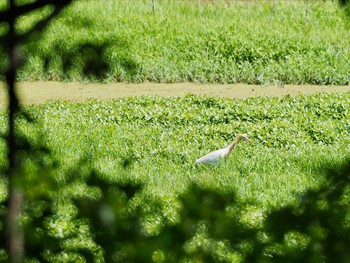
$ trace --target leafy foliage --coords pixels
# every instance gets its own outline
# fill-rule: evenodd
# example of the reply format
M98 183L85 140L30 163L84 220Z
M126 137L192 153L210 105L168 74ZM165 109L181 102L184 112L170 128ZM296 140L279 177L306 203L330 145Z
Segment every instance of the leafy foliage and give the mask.
M282 209L274 211L267 217L266 226L271 238L270 242L280 244L283 250L276 255L279 260L285 262L315 262L319 261L326 262L332 262L336 257L339 262L346 262L350 260L350 255L346 248L350 242L349 237L349 231L350 231L348 219L349 203L349 185L350 163L344 163L343 167L339 167L328 169L328 179L326 184L317 190L311 190L302 196L299 203L296 207L288 206ZM286 240L289 233L297 234L308 238L304 245L298 248Z

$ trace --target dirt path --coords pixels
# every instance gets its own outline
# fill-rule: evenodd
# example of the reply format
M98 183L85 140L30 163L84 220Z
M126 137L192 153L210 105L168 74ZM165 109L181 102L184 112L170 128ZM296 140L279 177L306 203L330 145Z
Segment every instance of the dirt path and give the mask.
M240 84L226 85L203 84L189 83L165 84L146 83L138 84L126 84L122 83L102 84L96 84L48 82L21 82L17 85L22 104L26 105L42 103L48 100L59 100L82 101L90 98L103 99L110 99L134 96L139 96L144 95L149 96L153 95L166 96L183 96L188 93L195 94L200 94L208 96L213 96L242 99L254 96L271 96L296 95L301 93L306 94L311 94L319 92L331 92L335 91L350 92L350 86L315 86L309 85L299 86L295 85L273 86L267 86ZM0 99L3 105L6 100L4 83L0 83Z

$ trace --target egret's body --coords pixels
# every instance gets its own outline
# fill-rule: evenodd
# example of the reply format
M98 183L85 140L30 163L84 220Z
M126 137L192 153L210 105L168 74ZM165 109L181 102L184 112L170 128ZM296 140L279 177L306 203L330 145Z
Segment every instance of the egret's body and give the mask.
M196 160L197 165L198 164L200 163L213 164L218 164L219 161L224 158L228 157L229 155L236 146L237 144L240 140L244 140L250 142L251 142L247 136L246 134L239 134L230 145L229 145L225 148L221 149L211 152Z

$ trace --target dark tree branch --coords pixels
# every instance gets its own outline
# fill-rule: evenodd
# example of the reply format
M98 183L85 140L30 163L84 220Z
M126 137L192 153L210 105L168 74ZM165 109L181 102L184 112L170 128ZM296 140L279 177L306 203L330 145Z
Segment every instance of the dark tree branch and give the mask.
M6 233L7 245L10 262L18 263L22 261L23 251L23 232L18 221L21 209L21 196L20 192L15 185L16 165L17 144L15 138L15 114L19 109L18 99L15 92L15 80L19 62L16 53L16 48L15 17L10 17L8 21L9 25L9 30L7 35L7 49L9 60L8 70L5 75L8 88L8 95L9 101L8 105L9 111L9 129L7 137L9 166L7 171L8 179L9 197L7 207L8 207L8 211L6 219ZM15 8L12 0L8 3L10 3L9 12Z
M13 8L9 8L8 10L0 12L0 23L4 22L8 22L12 20L13 17L19 17L27 13L32 11L49 5L53 5L57 7L63 8L64 7L72 1L70 0L36 0L38 1L32 3L19 6L14 6Z
M8 151L7 155L9 164L6 173L8 177L8 187L9 195L7 204L6 227L5 231L7 243L7 250L9 257L9 262L16 263L23 262L24 240L23 230L20 225L19 221L21 213L22 201L22 192L17 177L19 176L18 169L20 165L17 156L20 147L16 141L16 136L15 117L18 112L20 107L15 85L17 72L21 60L17 50L18 46L25 41L32 34L40 31L47 26L50 21L61 12L63 8L69 4L72 0L38 0L30 4L20 6L16 6L13 0L9 0L9 6L8 10L0 13L0 23L6 22L9 28L8 32L4 35L0 37L1 43L7 55L8 61L7 70L5 74L7 84L8 98L8 124L9 126L7 138ZM31 12L46 5L53 5L54 11L43 20L39 22L28 31L20 35L16 33L15 26L17 18L24 14Z
M24 12L18 12L22 14L30 12L36 10L34 9L29 10L28 8L31 7L39 8L42 7L49 5L53 5L55 7L54 8L53 12L44 19L35 24L30 30L22 34L14 34L12 35L12 39L17 43L22 43L26 41L31 34L42 31L54 17L58 16L58 15L62 10L64 7L71 3L72 0L50 0L46 1L42 0L38 0L38 2L44 2L46 3L41 3L41 5L36 5L37 2L30 4L18 7L15 7L15 11L19 8L26 7L25 10L21 10ZM13 15L9 16L5 14L8 17L5 19L2 18L2 13L4 13L5 12L0 12L0 22L5 22L10 23L12 17L12 19L17 16ZM9 42L8 34L0 37L0 42L3 43L7 43L8 40ZM11 9L9 9L6 13L10 12L11 14ZM16 13L16 11L13 12Z
M20 42L24 42L31 34L42 31L49 23L54 17L58 16L58 15L62 10L65 6L61 5L61 3L57 5L55 5L54 11L44 19L45 20L40 21L36 24L27 32L18 36ZM73 0L64 0L61 2L66 2L64 3L68 4Z

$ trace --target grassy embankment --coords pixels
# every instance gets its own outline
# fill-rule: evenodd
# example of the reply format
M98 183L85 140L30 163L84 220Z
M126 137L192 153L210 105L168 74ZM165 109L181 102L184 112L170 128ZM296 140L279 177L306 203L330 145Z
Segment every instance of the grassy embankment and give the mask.
M285 2L256 2L250 3L238 1L211 3L184 1L156 1L156 13L153 15L151 2L143 1L77 1L50 26L42 40L35 39L23 48L23 52L29 59L19 75L19 80L104 81L141 82L145 81L160 82L179 82L190 81L210 83L286 83L347 85L349 81L349 33L343 12L335 2L309 2L307 17L305 3L297 1ZM102 66L97 78L91 74L96 56L91 55L91 44L100 48L98 58L103 60ZM33 22L40 17L40 12L19 21L19 30L30 27ZM84 67L83 62L87 62L90 66ZM50 10L46 8L41 14Z

